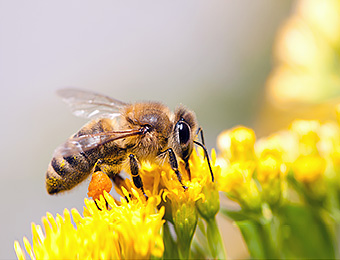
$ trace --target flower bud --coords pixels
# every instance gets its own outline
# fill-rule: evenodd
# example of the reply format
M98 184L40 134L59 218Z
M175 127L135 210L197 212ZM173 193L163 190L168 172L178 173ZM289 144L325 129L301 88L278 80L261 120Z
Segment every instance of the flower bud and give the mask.
M326 168L326 163L325 159L319 156L315 155L310 155L308 156L302 156L298 158L295 162L293 166L294 175L296 179L300 182L305 183L309 183L314 182L321 178Z
M261 186L261 196L264 202L265 201L270 205L274 205L278 203L282 195L283 189L282 176L286 171L285 165L281 163L279 159L269 155L264 158L260 158L258 162L257 169L257 178Z
M320 139L319 134L320 128L320 124L318 121L314 120L297 120L293 122L291 126L291 130L297 135L299 142L299 154L301 155L318 154L318 150L317 145Z
M218 213L220 206L219 194L215 183L209 182L202 189L202 193L204 194L205 200L201 199L196 202L196 206L199 213L204 219L208 221L210 219L214 218L217 213Z
M198 217L197 211L195 206L195 202L191 200L187 201L176 201L172 201L172 215L174 226L177 236L177 240L180 254L182 259L188 259L189 255L191 242L197 225Z
M221 150L223 156L227 157L231 162L240 161L246 161L254 159L254 146L256 138L254 131L248 128L242 126L238 126L230 130L225 131L220 134L217 141L219 149Z
M240 163L234 163L226 167L222 168L221 174L220 189L225 192L230 199L234 200L239 203L242 208L258 211L261 207L261 201L258 189L255 182L252 178L255 166L254 162L242 162Z

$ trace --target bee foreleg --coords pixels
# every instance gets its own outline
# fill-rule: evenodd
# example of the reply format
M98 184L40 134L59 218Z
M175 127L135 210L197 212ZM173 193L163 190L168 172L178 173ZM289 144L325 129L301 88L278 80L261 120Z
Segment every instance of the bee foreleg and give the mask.
M181 174L178 169L178 164L176 156L172 148L167 149L167 150L169 157L169 162L172 169L175 172L178 179L178 180L184 189L188 189L187 188L182 182L182 178Z
M199 127L196 133L196 136L201 135L201 139L202 143L200 143L196 141L194 141L194 143L202 147L204 151L204 158L208 159L207 160L207 161L210 171L212 179L212 182L214 182L214 177L211 166L208 153L206 148L205 145L204 137L203 133L203 129L200 127Z
M129 155L130 163L130 169L134 185L143 192L143 194L147 200L148 198L144 191L143 184L142 180L139 174L139 168L137 160L135 156L136 155L131 154Z
M205 145L205 143L203 131L202 127L199 127L196 133L196 135L197 137L200 133L202 144Z
M205 146L202 144L196 141L194 141L194 144L199 145L201 148L202 146L203 152L204 150L205 157L207 160L208 166L211 174L212 182L214 182L214 176L211 166L210 162L209 155Z
M185 160L184 159L185 164L185 168L188 174L189 179L191 182L191 173L188 160L189 158Z

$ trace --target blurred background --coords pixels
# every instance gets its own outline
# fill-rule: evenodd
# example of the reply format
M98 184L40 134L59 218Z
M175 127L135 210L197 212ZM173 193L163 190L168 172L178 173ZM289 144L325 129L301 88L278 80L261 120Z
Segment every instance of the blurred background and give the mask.
M298 117L332 117L331 107L339 93L339 58L332 51L339 51L339 16L334 15L334 7L328 7L320 1L308 1L316 4L311 7L304 2L259 0L253 1L205 1L201 0L160 2L154 1L54 1L10 1L0 0L0 45L1 129L1 168L0 195L2 199L0 221L0 259L15 259L13 244L16 239L22 244L22 237L26 236L31 239L30 222L41 224L41 218L47 211L53 214L62 213L64 208L77 208L81 213L88 182L63 195L49 196L45 189L45 172L55 148L83 125L87 121L72 116L67 106L58 99L54 92L60 87L71 86L96 91L127 102L150 100L162 101L173 110L180 102L194 110L204 131L209 149L216 147L216 137L223 130L241 124L253 128L259 137L287 126L292 119ZM246 258L247 254L240 235L230 221L221 218L220 222L228 255L232 258ZM319 25L323 34L316 34L306 21ZM323 22L326 15L329 25ZM326 69L324 64L331 64Z

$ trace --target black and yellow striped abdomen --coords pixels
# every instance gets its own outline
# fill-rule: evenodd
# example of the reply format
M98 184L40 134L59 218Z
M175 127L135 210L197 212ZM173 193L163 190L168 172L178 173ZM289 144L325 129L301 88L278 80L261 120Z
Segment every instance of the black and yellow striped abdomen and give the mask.
M64 156L61 151L57 150L56 151L48 167L46 175L46 188L49 194L54 194L71 189L89 176L93 172L94 168L103 162L111 162L111 166L106 166L106 173L113 176L119 172L121 168L120 164L125 155L125 150L119 147L116 142L112 141L86 151L80 152L72 155ZM93 134L112 131L114 127L111 119L100 119L90 122L82 128L73 136L69 140L85 135ZM63 145L67 148L69 142L67 142ZM115 157L115 160L110 159Z

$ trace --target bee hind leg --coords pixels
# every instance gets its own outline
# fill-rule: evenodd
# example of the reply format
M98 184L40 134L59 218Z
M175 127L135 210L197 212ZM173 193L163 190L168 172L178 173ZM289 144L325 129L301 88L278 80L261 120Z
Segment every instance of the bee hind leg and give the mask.
M100 172L108 176L114 184L116 187L121 188L123 186L128 190L125 183L123 178L118 174L121 170L121 166L118 161L111 158L104 158L102 159L98 159L95 165L94 169L94 173L96 173ZM106 201L106 205L108 206L108 204Z
M137 160L135 156L136 155L131 154L129 155L130 165L130 169L133 181L133 182L136 187L137 188L141 190L146 199L147 200L148 200L148 196L146 195L143 187L143 183L141 178L139 174L139 168Z

